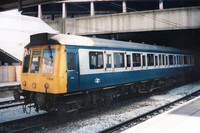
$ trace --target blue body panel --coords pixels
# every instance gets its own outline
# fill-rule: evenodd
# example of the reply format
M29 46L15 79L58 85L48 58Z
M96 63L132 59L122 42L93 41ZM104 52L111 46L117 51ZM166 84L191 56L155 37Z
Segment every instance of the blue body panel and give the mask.
M67 52L70 53L75 53L76 55L76 70L72 71L68 71L67 74L68 85L67 92L73 92L91 89L105 87L113 86L123 84L146 80L173 76L178 75L182 75L192 73L193 73L198 70L195 66L183 67L177 67L169 68L171 67L165 68L160 68L141 70L137 70L120 72L114 72L94 74L80 75L79 68L79 63L78 50L79 48L84 49L92 49L91 47L76 47L66 46ZM70 79L71 77L72 76L76 77L74 79ZM121 51L128 51L126 50L122 50L121 48ZM151 51L145 51L148 52L153 52ZM93 49L98 49L99 48L95 48ZM106 50L108 49L104 49L102 50Z
M143 70L123 72L107 73L96 74L80 75L80 88L76 89L70 88L68 88L68 92L72 92L84 90L97 88L109 86L113 86L121 84L131 83L133 82L142 81L146 80L159 78L172 76L186 74L192 73L194 71L194 67L179 67L177 68L171 68L157 69ZM99 79L99 83L94 82L96 81L94 80Z

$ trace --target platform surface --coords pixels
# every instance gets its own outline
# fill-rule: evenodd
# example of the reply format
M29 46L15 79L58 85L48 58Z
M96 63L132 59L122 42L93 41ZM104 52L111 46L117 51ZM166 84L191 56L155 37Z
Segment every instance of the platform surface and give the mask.
M174 109L168 111L155 117L144 122L126 130L121 133L200 133L200 97L198 97L194 99Z
M15 86L20 85L20 82L0 82L0 89L2 87Z

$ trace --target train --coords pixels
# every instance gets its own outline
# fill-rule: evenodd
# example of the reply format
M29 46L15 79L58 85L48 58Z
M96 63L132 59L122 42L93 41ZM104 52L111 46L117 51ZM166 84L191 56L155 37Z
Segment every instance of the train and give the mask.
M41 33L39 34L31 35L29 44L25 46L22 65L21 76L21 86L20 90L14 90L14 96L15 100L19 100L20 96L24 96L24 105L32 104L36 111L43 110L48 111L61 111L69 113L75 112L84 108L101 106L103 105L108 106L116 99L128 95L134 97L134 93L149 93L156 89L166 88L171 86L185 83L195 79L199 76L200 64L199 56L187 51L175 48L163 46L152 45L141 43L128 42L87 37L73 35L57 34Z

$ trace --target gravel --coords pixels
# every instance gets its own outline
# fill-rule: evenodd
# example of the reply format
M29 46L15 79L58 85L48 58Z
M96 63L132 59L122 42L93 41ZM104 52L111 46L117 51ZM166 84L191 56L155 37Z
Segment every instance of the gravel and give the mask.
M36 115L41 114L46 112L44 111L40 111L39 113L35 112L35 109L34 111L32 107L32 109L30 113L31 114L24 113L23 110L22 106L16 106L18 107L14 107L0 110L0 123L5 122L6 122L18 119L27 117ZM4 101L13 100L15 99L12 97L7 97L5 98L0 98L0 102ZM30 111L28 107L27 112L29 112ZM21 98L23 98L22 96Z
M65 124L56 126L51 128L43 129L43 132L47 132L52 133L50 132L63 133L92 133L101 131L101 130L117 124L121 122L137 116L151 110L156 108L157 107L165 104L180 98L184 96L200 89L200 81L193 83L179 87L173 89L164 94L152 94L148 97L145 99L140 101L138 100L136 101L121 107L113 108L115 109L110 109L107 111L91 114L84 118L81 118ZM3 122L21 118L29 116L37 115L38 113L37 114L34 110L29 114L24 114L21 105L20 107L16 107L7 109L0 110L0 122ZM0 99L0 101L4 101L12 99L11 97L9 98L4 98ZM43 111L39 112L42 113L46 113Z
M153 94L144 100L140 101L133 102L133 103L116 109L107 111L103 113L95 114L91 114L88 118L84 118L80 120L74 121L69 123L69 122L63 125L59 126L55 126L54 128L46 129L43 131L45 132L68 133L91 133L98 132L104 129L117 124L121 122L137 116L153 109L157 108L157 107L173 101L193 92L194 92L200 89L200 81L193 83L179 87L173 89L164 94L155 95Z

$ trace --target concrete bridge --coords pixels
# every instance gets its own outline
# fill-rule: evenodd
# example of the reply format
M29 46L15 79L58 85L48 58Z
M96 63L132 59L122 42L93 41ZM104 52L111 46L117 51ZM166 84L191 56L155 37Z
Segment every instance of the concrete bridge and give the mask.
M124 13L105 15L93 16L77 18L70 18L51 21L46 22L55 29L56 29L62 33L80 35L91 35L106 34L121 33L153 31L172 30L195 29L196 29L200 28L200 7L191 7L187 8L178 8L158 10L144 11L136 12L138 11Z

